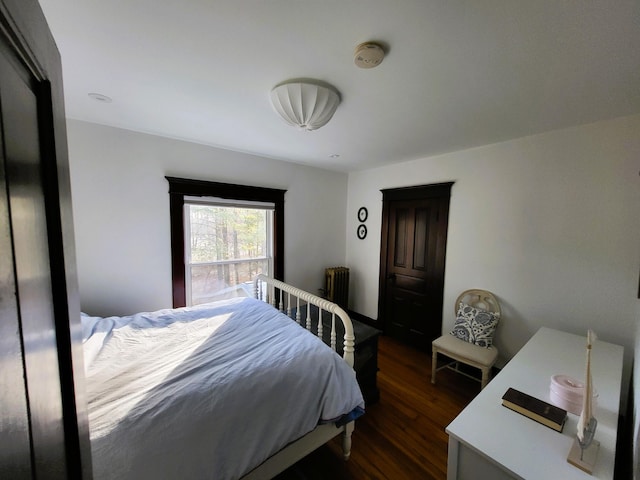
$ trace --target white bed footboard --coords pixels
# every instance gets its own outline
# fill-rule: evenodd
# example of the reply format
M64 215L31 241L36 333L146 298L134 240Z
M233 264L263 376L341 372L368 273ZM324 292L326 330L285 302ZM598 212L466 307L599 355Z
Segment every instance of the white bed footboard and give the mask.
M339 306L325 299L261 274L254 279L254 294L255 298L265 301L286 314L302 326L310 330L316 329L318 337L323 338L324 331L323 320L323 312L328 312L331 316L329 344L333 350L337 352L336 343L337 336L336 321L337 316L344 327L343 344L343 359L353 368L354 362L355 338L351 321L347 313ZM303 309L305 313L305 318L300 314ZM317 310L309 307L309 305L316 306Z
M336 317L339 318L344 329L343 342L343 360L353 368L354 362L355 338L351 321L347 313L337 305L327 300L282 282L263 275L258 275L254 280L254 297L270 304L310 331L315 331L322 340L329 344L334 351L338 351L336 342L337 336ZM242 478L242 480L263 480L270 479L337 435L342 435L343 456L345 460L349 459L351 448L351 436L354 429L354 420L338 427L334 424L319 424L315 429L278 452ZM324 332L323 318L325 320L330 317L330 330L329 343L323 338ZM318 308L310 308L311 304ZM304 318L300 312L304 311Z

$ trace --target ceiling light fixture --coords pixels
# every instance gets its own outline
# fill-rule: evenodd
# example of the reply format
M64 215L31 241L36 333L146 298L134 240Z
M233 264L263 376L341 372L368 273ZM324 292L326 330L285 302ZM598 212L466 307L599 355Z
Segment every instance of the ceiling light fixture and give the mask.
M385 53L383 48L379 44L371 42L366 42L358 45L355 50L354 61L356 66L367 69L376 67L383 61Z
M296 127L301 130L312 131L324 126L332 117L340 102L340 95L334 87L325 83L313 80L293 80L277 85L271 92L271 101L274 108L288 124Z

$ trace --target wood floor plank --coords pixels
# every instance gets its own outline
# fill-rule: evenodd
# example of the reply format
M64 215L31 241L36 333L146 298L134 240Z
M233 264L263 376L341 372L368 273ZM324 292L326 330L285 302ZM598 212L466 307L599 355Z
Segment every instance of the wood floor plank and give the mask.
M441 480L446 478L447 452L448 437L444 429L473 398L480 390L480 384L446 369L438 372L436 385L431 384L431 358L429 354L402 344L388 337L383 336L379 338L378 379L381 399L375 404L367 406L365 415L357 420L353 438L353 448L350 460L346 462L342 459L340 438L335 439L317 450L277 477L277 480L365 479L396 480L430 479Z

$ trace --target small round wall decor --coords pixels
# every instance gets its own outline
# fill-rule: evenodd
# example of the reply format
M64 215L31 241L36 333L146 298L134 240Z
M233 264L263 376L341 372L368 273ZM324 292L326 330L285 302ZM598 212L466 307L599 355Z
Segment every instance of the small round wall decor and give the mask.
M358 238L362 240L366 238L367 233L367 229L365 225L364 224L360 224L357 228L357 234Z
M368 212L366 208L367 207L360 207L357 214L359 222L364 222L367 220L368 216Z

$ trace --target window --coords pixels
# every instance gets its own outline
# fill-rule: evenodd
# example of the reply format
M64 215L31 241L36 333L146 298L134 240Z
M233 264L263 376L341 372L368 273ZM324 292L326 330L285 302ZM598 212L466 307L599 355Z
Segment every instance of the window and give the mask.
M195 305L213 300L213 294L231 297L245 294L241 290L249 294L253 278L260 273L268 275L273 271L273 203L261 203L248 202L241 204L234 204L222 199L186 197L184 207L186 305Z
M169 180L172 263L173 307L178 307L207 302L215 291L247 288L247 284L257 273L265 273L282 280L284 267L284 190L165 177Z

